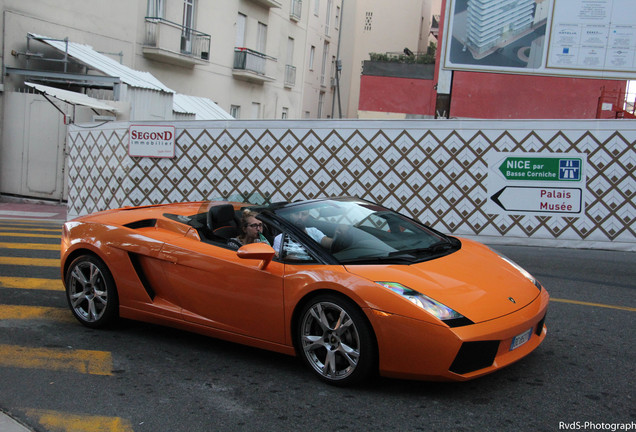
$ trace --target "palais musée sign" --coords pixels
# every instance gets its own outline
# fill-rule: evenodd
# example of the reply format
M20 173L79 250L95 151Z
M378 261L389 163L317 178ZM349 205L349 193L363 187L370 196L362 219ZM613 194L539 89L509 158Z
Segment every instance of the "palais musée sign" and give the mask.
M493 213L540 214L547 214L576 216L584 213L586 183L585 170L586 154L505 153L493 152L489 157L488 192L490 208Z

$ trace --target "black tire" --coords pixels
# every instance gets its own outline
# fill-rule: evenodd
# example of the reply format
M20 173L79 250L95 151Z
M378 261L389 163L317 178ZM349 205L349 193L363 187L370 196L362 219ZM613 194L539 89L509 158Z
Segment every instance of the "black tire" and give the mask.
M84 325L91 328L102 328L112 325L118 317L118 297L113 277L107 266L98 258L92 255L82 255L73 260L67 271L65 281L67 301L74 316Z
M332 294L321 294L311 299L301 310L297 324L297 348L302 359L320 379L330 384L344 386L360 382L368 378L377 370L377 349L371 326L359 308L351 301L341 296Z

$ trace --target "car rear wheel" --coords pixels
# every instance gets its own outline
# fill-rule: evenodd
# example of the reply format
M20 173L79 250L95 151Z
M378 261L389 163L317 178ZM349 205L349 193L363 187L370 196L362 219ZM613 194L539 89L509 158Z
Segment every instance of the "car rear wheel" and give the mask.
M375 340L370 326L363 314L355 304L348 300L337 295L325 294L314 298L304 306L301 312L297 332L299 352L304 361L322 380L331 384L342 385L348 385L362 380L370 375L374 371L377 355Z
M93 328L101 328L113 323L117 316L118 300L114 280L107 266L97 257L90 255L82 255L73 260L67 271L65 284L68 303L75 317L85 326Z

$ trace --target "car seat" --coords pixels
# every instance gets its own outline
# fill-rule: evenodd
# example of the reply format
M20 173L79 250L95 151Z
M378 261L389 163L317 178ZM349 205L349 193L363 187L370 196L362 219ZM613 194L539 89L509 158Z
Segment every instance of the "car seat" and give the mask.
M226 241L231 238L236 237L239 233L238 224L235 217L235 213L233 205L229 204L224 204L220 205L212 205L208 211L207 218L207 227L209 232L214 238L222 241Z

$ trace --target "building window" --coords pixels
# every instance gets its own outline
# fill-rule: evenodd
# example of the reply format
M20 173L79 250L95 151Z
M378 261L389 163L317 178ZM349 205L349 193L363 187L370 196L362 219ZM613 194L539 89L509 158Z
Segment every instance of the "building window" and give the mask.
M330 32L331 17L332 1L333 0L327 0L327 8L325 22L325 35L329 36Z
M320 2L319 0L314 0L314 14L315 16L319 16Z
M240 119L240 109L241 107L237 105L231 105L230 110L230 114L233 118L238 119Z
M147 17L161 18L165 18L165 0L148 0L147 7Z
M302 13L302 0L292 0L291 5L290 17L291 19L296 21L300 21Z
M258 24L257 43L256 50L261 53L265 54L266 53L267 31L267 25L263 23L259 22Z
M252 105L252 113L251 118L254 119L260 119L261 117L261 104L259 103L253 102Z
M370 31L372 30L372 26L373 12L366 12L365 19L364 27L364 31Z
M283 107L282 109L282 113L281 118L283 119L287 119L288 117L288 109L287 107Z
M324 100L325 92L322 92L322 90L319 94L318 109L317 118L322 118L323 111L324 105Z
M322 60L321 67L321 74L320 83L322 86L326 85L326 81L325 83L326 78L327 60L329 57L329 43L325 41L324 43Z
M192 30L195 24L194 21L195 6L194 1L196 0L184 0L183 7L183 15L182 26L183 26L181 42L181 51L184 53L192 53Z
M237 17L236 26L236 47L245 47L245 43L246 23L247 19L246 15L239 13Z
M310 48L309 63L309 70L312 71L313 71L314 67L315 51L315 46L311 46Z

